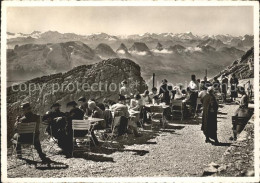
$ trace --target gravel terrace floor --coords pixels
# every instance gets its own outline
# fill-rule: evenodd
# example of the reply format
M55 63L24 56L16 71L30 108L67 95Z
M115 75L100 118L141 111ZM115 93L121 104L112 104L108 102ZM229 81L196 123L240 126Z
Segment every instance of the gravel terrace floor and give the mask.
M231 125L231 117L238 106L236 105L224 105L219 109L218 120L218 135L219 141L224 144L219 146L215 146L209 143L205 143L205 138L201 130L201 124L193 120L181 122L176 120L170 123L172 128L158 131L153 131L147 130L142 132L143 136L138 138L134 138L130 135L130 141L124 143L124 148L119 150L115 149L97 148L93 149L91 153L76 153L74 158L66 159L64 155L58 154L59 150L56 146L54 152L48 152L49 144L46 140L42 142L43 149L55 164L59 163L65 165L62 169L54 166L45 168L43 166L39 167L40 163L39 159L33 161L26 159L15 162L15 158L9 154L8 159L8 177L97 177L128 177L143 176L147 177L156 176L165 176L169 177L180 176L202 176L203 170L209 163L214 162L220 159L224 152L230 144L229 138L232 134Z

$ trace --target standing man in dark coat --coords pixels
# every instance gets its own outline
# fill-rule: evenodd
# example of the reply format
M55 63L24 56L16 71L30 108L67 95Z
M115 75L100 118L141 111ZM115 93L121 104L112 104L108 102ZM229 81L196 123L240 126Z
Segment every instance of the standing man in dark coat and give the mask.
M202 126L201 129L206 137L206 143L210 142L210 138L214 140L217 145L219 143L217 137L217 118L218 104L214 95L214 89L213 87L209 87L208 90L208 94L204 97L202 102L203 106Z
M167 106L168 105L170 104L170 97L167 83L169 82L165 79L163 80L162 81L162 86L161 84L158 96L162 95L161 102L165 102Z
M231 88L231 100L233 101L238 97L237 88L239 82L237 78L236 79L235 74L233 74L230 80Z

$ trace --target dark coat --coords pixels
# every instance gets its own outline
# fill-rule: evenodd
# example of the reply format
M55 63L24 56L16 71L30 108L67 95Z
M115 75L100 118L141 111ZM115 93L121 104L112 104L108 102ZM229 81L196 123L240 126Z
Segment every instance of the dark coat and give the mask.
M239 82L237 78L235 77L230 79L231 89L231 97L233 98L234 96L234 98L238 97L237 88L237 86Z
M209 137L213 139L216 139L217 135L217 118L218 104L214 95L212 94L207 94L203 99L203 112L202 121L202 125L201 129L206 137Z
M168 106L170 102L170 97L169 93L168 86L167 84L164 84L160 86L159 95L163 94L162 95L162 96L161 102L165 102Z

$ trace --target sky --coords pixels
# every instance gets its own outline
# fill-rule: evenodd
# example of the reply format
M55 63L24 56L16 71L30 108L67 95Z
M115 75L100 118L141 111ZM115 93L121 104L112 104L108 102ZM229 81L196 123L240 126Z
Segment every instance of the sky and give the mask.
M237 36L248 34L253 34L253 7L232 6L227 7L178 7L173 7L9 7L7 10L7 31L15 33L21 32L24 33L30 33L34 31L39 31L43 32L48 30L57 31L63 33L75 33L85 35L94 33L103 32L114 35L119 35L142 34L147 32L154 33L162 33L169 32L176 33L191 32L198 35L204 35L229 34Z

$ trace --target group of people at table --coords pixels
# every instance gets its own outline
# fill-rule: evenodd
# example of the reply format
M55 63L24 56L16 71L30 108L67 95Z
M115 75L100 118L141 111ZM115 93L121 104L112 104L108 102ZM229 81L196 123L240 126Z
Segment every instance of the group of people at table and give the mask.
M143 94L133 94L126 80L121 83L122 85L119 92L119 97L117 102L105 98L102 103L98 102L93 99L88 100L84 97L79 97L78 102L72 101L68 102L66 106L68 113L61 112L61 106L59 103L55 103L51 106L49 111L40 119L40 116L33 113L31 108L30 103L24 103L21 107L23 114L17 117L16 125L19 123L24 123L37 122L38 126L35 135L34 145L41 159L44 161L49 160L42 151L39 138L39 124L41 120L47 125L46 132L57 140L59 146L63 151L67 157L71 157L73 146L73 137L72 120L85 120L95 118L102 119L97 123L93 123L88 131L76 131L74 132L76 136L84 136L90 131L93 145L99 145L99 142L95 134L95 130L111 128L113 122L113 118L117 116L125 116L128 120L128 129L137 137L143 136L138 131L138 123L141 119L143 123L149 123L151 120L151 115L145 106L148 105L154 105L171 106L171 100L181 100L185 106L187 104L191 106L191 112L194 113L197 105L197 98L200 97L202 102L203 111L202 122L202 129L206 137L206 142L209 142L209 138L211 138L218 142L216 133L217 129L217 117L218 103L215 97L216 91L220 90L220 83L216 81L211 84L205 77L204 81L200 82L196 80L196 76L192 74L191 80L186 90L180 85L173 87L167 84L167 79L163 80L158 93L157 88L153 87L150 93L147 89ZM21 146L17 145L16 149L18 158L21 158ZM243 105L246 106L247 97L244 91L243 96ZM221 87L222 93L226 94L227 88ZM17 139L18 134L16 132L13 139ZM25 139L30 137L23 136L24 140Z

